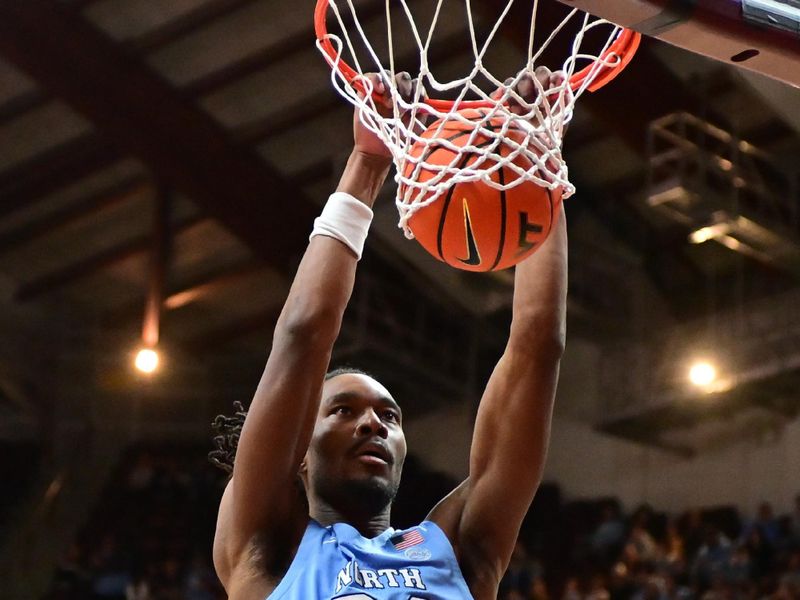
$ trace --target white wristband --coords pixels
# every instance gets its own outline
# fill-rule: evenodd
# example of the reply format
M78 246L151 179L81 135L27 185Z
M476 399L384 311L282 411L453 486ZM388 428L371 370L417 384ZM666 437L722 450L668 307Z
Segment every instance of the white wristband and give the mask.
M313 230L309 238L309 242L314 236L321 235L334 238L340 241L353 251L359 260L362 254L364 245L373 216L372 209L349 194L342 192L336 192L330 196L320 216L315 219Z

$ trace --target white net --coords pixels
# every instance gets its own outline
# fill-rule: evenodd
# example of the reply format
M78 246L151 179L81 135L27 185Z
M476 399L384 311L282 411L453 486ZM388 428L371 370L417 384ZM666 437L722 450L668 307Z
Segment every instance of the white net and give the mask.
M408 0L385 0L385 36L377 41L385 46L383 60L369 40L353 0L320 0L317 7L317 45L332 67L332 82L336 90L360 111L362 123L379 137L391 152L396 169L398 222L408 238L413 237L407 223L416 211L436 201L456 183L480 181L495 189L509 189L529 180L549 189L561 188L564 199L574 192L561 151L565 127L572 119L575 100L613 70L624 67L619 41L625 29L573 9L538 45L536 26L539 0L533 0L525 64L509 69L517 74L508 80L509 73L493 74L487 66L487 52L508 24L514 0L507 0L498 20L479 39L469 0L463 0L473 64L465 75L444 82L437 79L430 61L434 34L441 25L444 0L436 0L430 24L425 31L415 20ZM419 72L410 74L417 82L411 98L402 96L397 84L396 28L391 22L399 14L407 20L408 30L419 54ZM565 75L557 85L545 89L534 73L544 52L564 29L571 38L564 60L555 67ZM377 106L371 81L364 74L376 72L389 92L392 108ZM338 33L329 33L326 23L320 36L319 17L332 14L338 24ZM520 96L517 85L525 78L535 85L535 93ZM430 100L445 95L452 100ZM458 136L445 135L454 130L461 132ZM586 49L589 37L594 47Z

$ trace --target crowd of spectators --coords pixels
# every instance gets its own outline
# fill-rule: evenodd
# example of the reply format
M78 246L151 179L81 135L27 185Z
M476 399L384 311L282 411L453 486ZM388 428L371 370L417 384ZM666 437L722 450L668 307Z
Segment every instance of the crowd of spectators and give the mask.
M763 502L753 518L743 518L735 507L722 507L705 510L692 510L676 516L656 512L645 505L626 517L614 500L566 505L557 518L562 524L559 534L568 538L565 543L539 535L529 536L527 547L523 536L517 546L501 589L500 600L800 600L800 499L799 495L790 514L776 516L770 504ZM550 547L564 550L555 554L548 551Z
M563 502L556 486L542 486L524 525L498 598L508 600L800 600L800 495L792 514L775 516L769 503L763 503L753 519L744 519L734 506L690 511L676 517L656 512L645 506L626 516L615 500ZM150 447L131 450L112 477L83 530L61 562L46 600L220 600L226 597L212 568L211 551L217 509L227 476L207 463L204 448ZM422 520L430 508L457 483L410 457L404 469L404 481L393 511L393 526L406 527Z
M87 523L61 562L46 600L220 600L226 597L215 575L211 560L211 550L217 510L226 478L206 461L204 448L161 447L133 449L124 459L102 494Z

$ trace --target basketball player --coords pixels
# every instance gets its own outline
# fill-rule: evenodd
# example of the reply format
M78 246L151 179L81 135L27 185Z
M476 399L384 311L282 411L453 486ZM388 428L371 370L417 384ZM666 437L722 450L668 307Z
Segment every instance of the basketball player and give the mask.
M512 325L506 348L487 385L479 407L471 450L468 478L435 506L422 524L400 532L389 527L391 504L399 485L406 450L401 409L384 386L370 376L354 371L325 373L353 286L355 273L376 198L391 165L389 151L355 116L354 127L355 144L338 187L318 219L274 332L272 351L248 413L238 411L243 423L239 437L236 420L227 422L238 445L230 479L221 502L214 546L215 568L231 600L370 600L495 599L522 522L542 477L560 358L564 347L567 257L566 226L561 205L557 224L540 251L516 267ZM536 74L547 88L562 77L540 69ZM397 78L401 90L410 94L413 85L407 74ZM529 79L518 86L520 92L530 93L534 86ZM373 75L376 92L384 94L384 85Z

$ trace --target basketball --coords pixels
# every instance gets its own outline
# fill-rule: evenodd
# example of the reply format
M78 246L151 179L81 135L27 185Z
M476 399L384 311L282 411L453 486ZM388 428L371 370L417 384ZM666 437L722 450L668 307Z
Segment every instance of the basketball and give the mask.
M562 194L560 189L550 190L530 181L524 181L506 190L497 190L479 180L455 184L433 203L415 212L407 224L422 247L438 259L456 268L471 271L491 271L509 268L535 252L547 238L556 217ZM428 165L449 165L455 157L455 151L442 145L423 141L434 137L443 138L460 147L466 146L474 128L459 120L451 119L438 131L442 120L433 123L423 134L422 139L412 146L408 156L416 159L420 158ZM423 183L437 176L438 172L422 166L414 176L416 162L405 161L403 176ZM510 167L503 167L492 172L492 180L503 186L520 176ZM462 169L474 164L482 155L476 152L462 154L455 166ZM512 123L507 136L521 144L526 134ZM478 109L464 109L458 113L474 122L484 116ZM478 133L471 144L479 148L493 142L489 137ZM521 155L514 158L513 163L526 171L531 165L530 160ZM504 157L514 152L513 146L503 143L494 151ZM497 123L492 122L487 126L501 128L501 121L497 118ZM490 157L483 164L487 169L493 165Z

